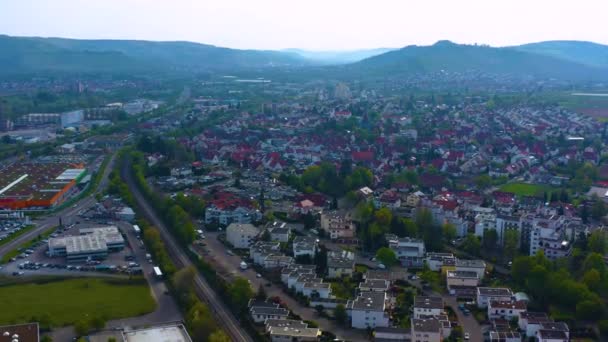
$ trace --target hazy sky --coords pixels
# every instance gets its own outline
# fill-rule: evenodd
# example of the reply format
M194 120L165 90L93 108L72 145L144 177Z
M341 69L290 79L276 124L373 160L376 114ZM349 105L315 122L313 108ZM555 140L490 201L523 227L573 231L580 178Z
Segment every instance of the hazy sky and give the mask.
M412 44L431 44L438 40L447 39L460 43L483 43L499 46L554 39L588 40L608 44L608 0L298 0L0 0L0 34L31 36L164 40L186 40L237 48L277 49L294 47L312 49L343 49L385 47L400 47Z

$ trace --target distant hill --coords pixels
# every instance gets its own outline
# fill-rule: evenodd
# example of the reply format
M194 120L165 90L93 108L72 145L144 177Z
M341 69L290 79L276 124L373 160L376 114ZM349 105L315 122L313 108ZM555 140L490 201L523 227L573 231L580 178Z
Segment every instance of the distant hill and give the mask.
M546 41L544 42L533 43L512 47L516 50L540 54L588 65L598 67L608 68L608 46L591 42L583 41Z
M367 58L371 57L395 50L395 48L387 48L365 49L341 51L316 51L293 48L284 50L282 51L295 54L319 64L344 64L357 62Z
M526 76L553 77L563 79L577 80L600 79L608 79L608 70L539 54L521 51L513 48L497 48L486 46L462 45L453 43L449 41L440 41L431 46L410 46L366 59L352 65L352 69L375 75L389 75L437 72L442 70L454 72L478 71L497 74L508 74Z
M21 37L0 36L0 73L71 71L78 72L99 71L163 70L170 69L203 70L230 70L242 68L261 68L281 66L300 66L309 63L303 58L294 54L271 51L231 49L189 42L161 42L126 40L83 40L55 38Z

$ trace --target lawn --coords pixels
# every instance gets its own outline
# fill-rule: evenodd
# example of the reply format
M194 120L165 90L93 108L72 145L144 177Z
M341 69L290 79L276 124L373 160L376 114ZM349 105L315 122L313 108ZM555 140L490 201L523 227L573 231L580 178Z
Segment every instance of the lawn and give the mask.
M500 191L512 193L519 196L541 196L545 191L549 193L553 190L551 187L542 185L535 184L521 183L509 183L500 187Z
M93 318L102 317L107 320L136 316L148 313L154 310L156 305L146 282L142 277L133 280L121 279L107 279L85 278L87 279L47 280L39 280L35 283L16 283L0 287L0 307L5 308L0 311L0 325L18 322L29 322L34 317L38 318L44 315L52 326L63 326L72 324L82 318L87 317Z

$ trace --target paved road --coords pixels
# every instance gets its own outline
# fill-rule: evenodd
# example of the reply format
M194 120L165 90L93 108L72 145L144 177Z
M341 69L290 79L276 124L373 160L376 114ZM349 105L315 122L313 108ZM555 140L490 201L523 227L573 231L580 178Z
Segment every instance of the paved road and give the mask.
M179 246L162 221L138 189L134 182L131 175L129 162L125 162L121 171L121 177L125 180L135 199L138 205L142 210L147 219L158 228L170 256L174 262L179 267L183 267L194 266L180 246ZM238 321L221 300L197 270L195 280L195 291L200 298L209 305L213 312L217 322L222 325L233 341L253 342L253 340L244 329L241 328Z
M334 321L319 316L316 309L302 305L290 296L285 293L281 287L270 283L265 278L256 278L256 271L252 268L242 271L240 267L241 258L236 255L227 255L225 246L216 237L220 234L216 232L207 232L205 241L207 250L214 255L214 262L228 273L236 272L238 276L244 277L250 281L255 292L262 285L268 297L279 296L288 309L299 316L304 320L311 320L317 322L321 330L334 333L338 338L350 341L368 341L366 331L342 327ZM271 284L271 286L266 286L266 284Z

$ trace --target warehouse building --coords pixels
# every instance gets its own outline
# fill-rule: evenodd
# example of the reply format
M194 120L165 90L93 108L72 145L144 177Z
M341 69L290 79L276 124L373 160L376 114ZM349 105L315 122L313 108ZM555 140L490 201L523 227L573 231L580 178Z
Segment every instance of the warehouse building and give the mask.
M30 162L28 163L15 163L0 168L0 209L8 209L12 210L25 209L47 209L61 203L73 193L74 185L86 175L86 171L83 164L59 162L61 163L54 163Z
M65 256L68 263L73 262L81 262L90 259L102 259L106 258L109 252L123 249L125 245L124 239L117 228L113 226L108 227L88 228L79 230L81 235L75 236L69 236L49 239L48 246L49 256L53 257L58 256Z

